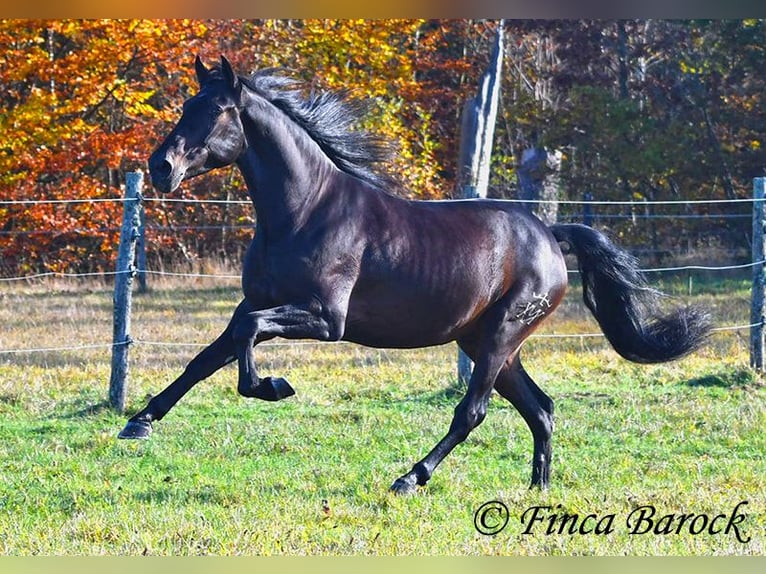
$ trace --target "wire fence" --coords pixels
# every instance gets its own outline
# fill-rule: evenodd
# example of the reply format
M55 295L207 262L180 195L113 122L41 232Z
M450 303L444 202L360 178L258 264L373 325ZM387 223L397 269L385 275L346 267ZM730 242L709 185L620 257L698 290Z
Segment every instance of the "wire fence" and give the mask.
M102 272L91 272L75 273L51 271L21 276L0 278L0 282L16 282L29 281L51 277L72 278L103 277L112 277L117 275L142 273L149 275L176 277L201 278L241 279L241 275L220 273L216 274L173 272L169 271L146 269L146 270ZM696 265L689 265L640 269L642 273L682 272L687 271L722 271L747 269L766 264L766 260L762 260L743 264L712 266ZM579 274L578 269L567 269L568 274Z
M735 198L729 199L676 200L618 201L584 200L534 200L510 199L506 201L521 204L534 204L555 203L559 205L602 206L627 206L634 207L682 205L686 207L701 205L752 204L761 200L754 198ZM698 219L703 220L752 218L752 213L722 214L656 214L637 213L633 214L588 214L589 219L675 219ZM144 225L143 230L151 232L198 231L229 230L234 231L255 230L255 225L234 225L217 224L213 225ZM683 265L641 269L645 273L672 272L699 270L712 271L742 269L762 264L761 260L737 265ZM124 198L99 198L93 199L47 200L0 200L0 205L24 205L101 203L105 202L120 203L128 201ZM195 204L251 205L250 200L231 200L149 197L141 196L139 200L143 202ZM68 278L116 275L120 272L100 272L79 273L59 272L45 272L13 277L0 277L0 282L8 282L38 279L48 277L68 277ZM87 229L72 229L64 231L52 229L32 230L0 230L1 236L75 233L116 232L121 229L116 226ZM212 277L235 278L231 275L207 275L183 274L147 269L141 271L148 274L199 277ZM659 250L642 250L642 252L653 252ZM570 270L573 274L578 271Z
M216 273L192 273L151 269L104 272L77 272L51 271L11 277L0 277L0 283L31 282L47 278L108 278L128 273L193 279L240 280L240 274ZM624 206L633 207L660 206L728 205L751 204L764 200L753 198L724 199L637 201L564 200L557 201L512 199L507 201L524 204L556 203L562 205L597 206ZM158 341L136 339L125 342L97 344L77 344L48 347L17 349L0 349L0 356L28 353L37 353L94 349L110 349L118 346L133 345L179 347L203 347L207 344ZM588 214L593 219L625 218L640 219L735 219L752 218L752 214L739 213L731 214L638 214ZM720 265L684 265L643 268L642 273L661 273L702 271L717 272L748 269L766 265L766 259L747 263ZM146 225L144 231L181 231L233 230L256 229L251 225L190 225L172 226ZM124 198L101 198L95 199L41 200L1 200L0 206L10 205L73 204L132 201ZM196 204L221 204L246 205L252 202L245 200L229 200L147 197L141 196L138 201L150 202ZM604 337L602 333L579 333L567 334L543 333L532 336L540 339L586 338ZM259 345L265 347L329 344L317 341L271 341ZM0 234L13 235L56 234L58 230L3 230ZM718 326L713 332L741 331L762 325L762 323ZM68 233L90 233L96 231L119 231L119 227L68 230ZM578 274L577 269L569 269L569 274ZM341 341L333 344L350 344Z

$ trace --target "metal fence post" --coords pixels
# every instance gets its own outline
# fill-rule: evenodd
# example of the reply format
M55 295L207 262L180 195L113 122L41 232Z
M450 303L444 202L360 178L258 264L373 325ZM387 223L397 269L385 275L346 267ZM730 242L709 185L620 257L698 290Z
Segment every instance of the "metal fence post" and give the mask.
M134 264L137 240L139 236L141 191L143 184L143 172L131 172L126 174L126 186L123 217L116 268L114 295L113 336L112 359L109 392L109 400L112 407L119 412L124 411L128 373L128 350L132 340L130 336L130 320L132 300L132 287L136 269Z
M766 185L766 178L754 178L754 185L752 252L753 272L751 300L751 350L750 363L752 368L759 372L764 372L764 322L766 318L765 306L766 276L766 265L764 261L766 254L766 221L764 205L764 189Z

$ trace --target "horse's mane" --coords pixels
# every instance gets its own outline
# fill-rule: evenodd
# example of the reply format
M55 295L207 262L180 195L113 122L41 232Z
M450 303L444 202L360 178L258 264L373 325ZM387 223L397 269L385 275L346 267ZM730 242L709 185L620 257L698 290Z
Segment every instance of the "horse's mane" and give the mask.
M318 92L306 89L303 83L287 74L284 70L271 68L258 71L247 77L240 76L240 81L248 88L256 92L282 111L305 131L308 136L315 141L334 164L341 170L364 181L372 186L389 191L402 186L397 179L384 169L383 165L391 159L393 148L391 142L382 137L359 128L359 124L371 110L371 100L352 98L349 90Z

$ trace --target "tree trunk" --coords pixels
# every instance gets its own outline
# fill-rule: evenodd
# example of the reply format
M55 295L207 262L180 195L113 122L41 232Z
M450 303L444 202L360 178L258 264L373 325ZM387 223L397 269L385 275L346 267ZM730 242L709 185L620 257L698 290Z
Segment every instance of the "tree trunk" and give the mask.
M467 199L486 197L490 170L490 164L499 97L503 56L503 20L498 25L494 47L488 68L483 75L478 95L468 100L464 105L462 119L456 196ZM471 360L459 350L457 368L458 382L467 387L473 367Z
M536 147L524 150L521 163L517 171L519 187L519 199L531 202L525 205L548 226L556 223L558 214L558 200L560 184L560 171L563 154L559 151L550 152L544 148Z
M492 149L498 106L503 56L503 22L501 21L497 29L496 37L489 65L482 77L479 93L474 97L467 100L463 106L459 155L458 188L456 196L464 198L486 197L489 179Z

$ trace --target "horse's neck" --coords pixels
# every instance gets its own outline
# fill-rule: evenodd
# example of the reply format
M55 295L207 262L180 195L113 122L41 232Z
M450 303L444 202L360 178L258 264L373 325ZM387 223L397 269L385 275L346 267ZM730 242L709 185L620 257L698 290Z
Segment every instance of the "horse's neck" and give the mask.
M318 200L326 179L331 176L331 164L319 147L284 114L267 101L263 100L248 107L243 113L243 123L247 135L248 145L244 154L237 162L244 177L259 220L259 225L263 224L273 229L289 229L303 224Z

